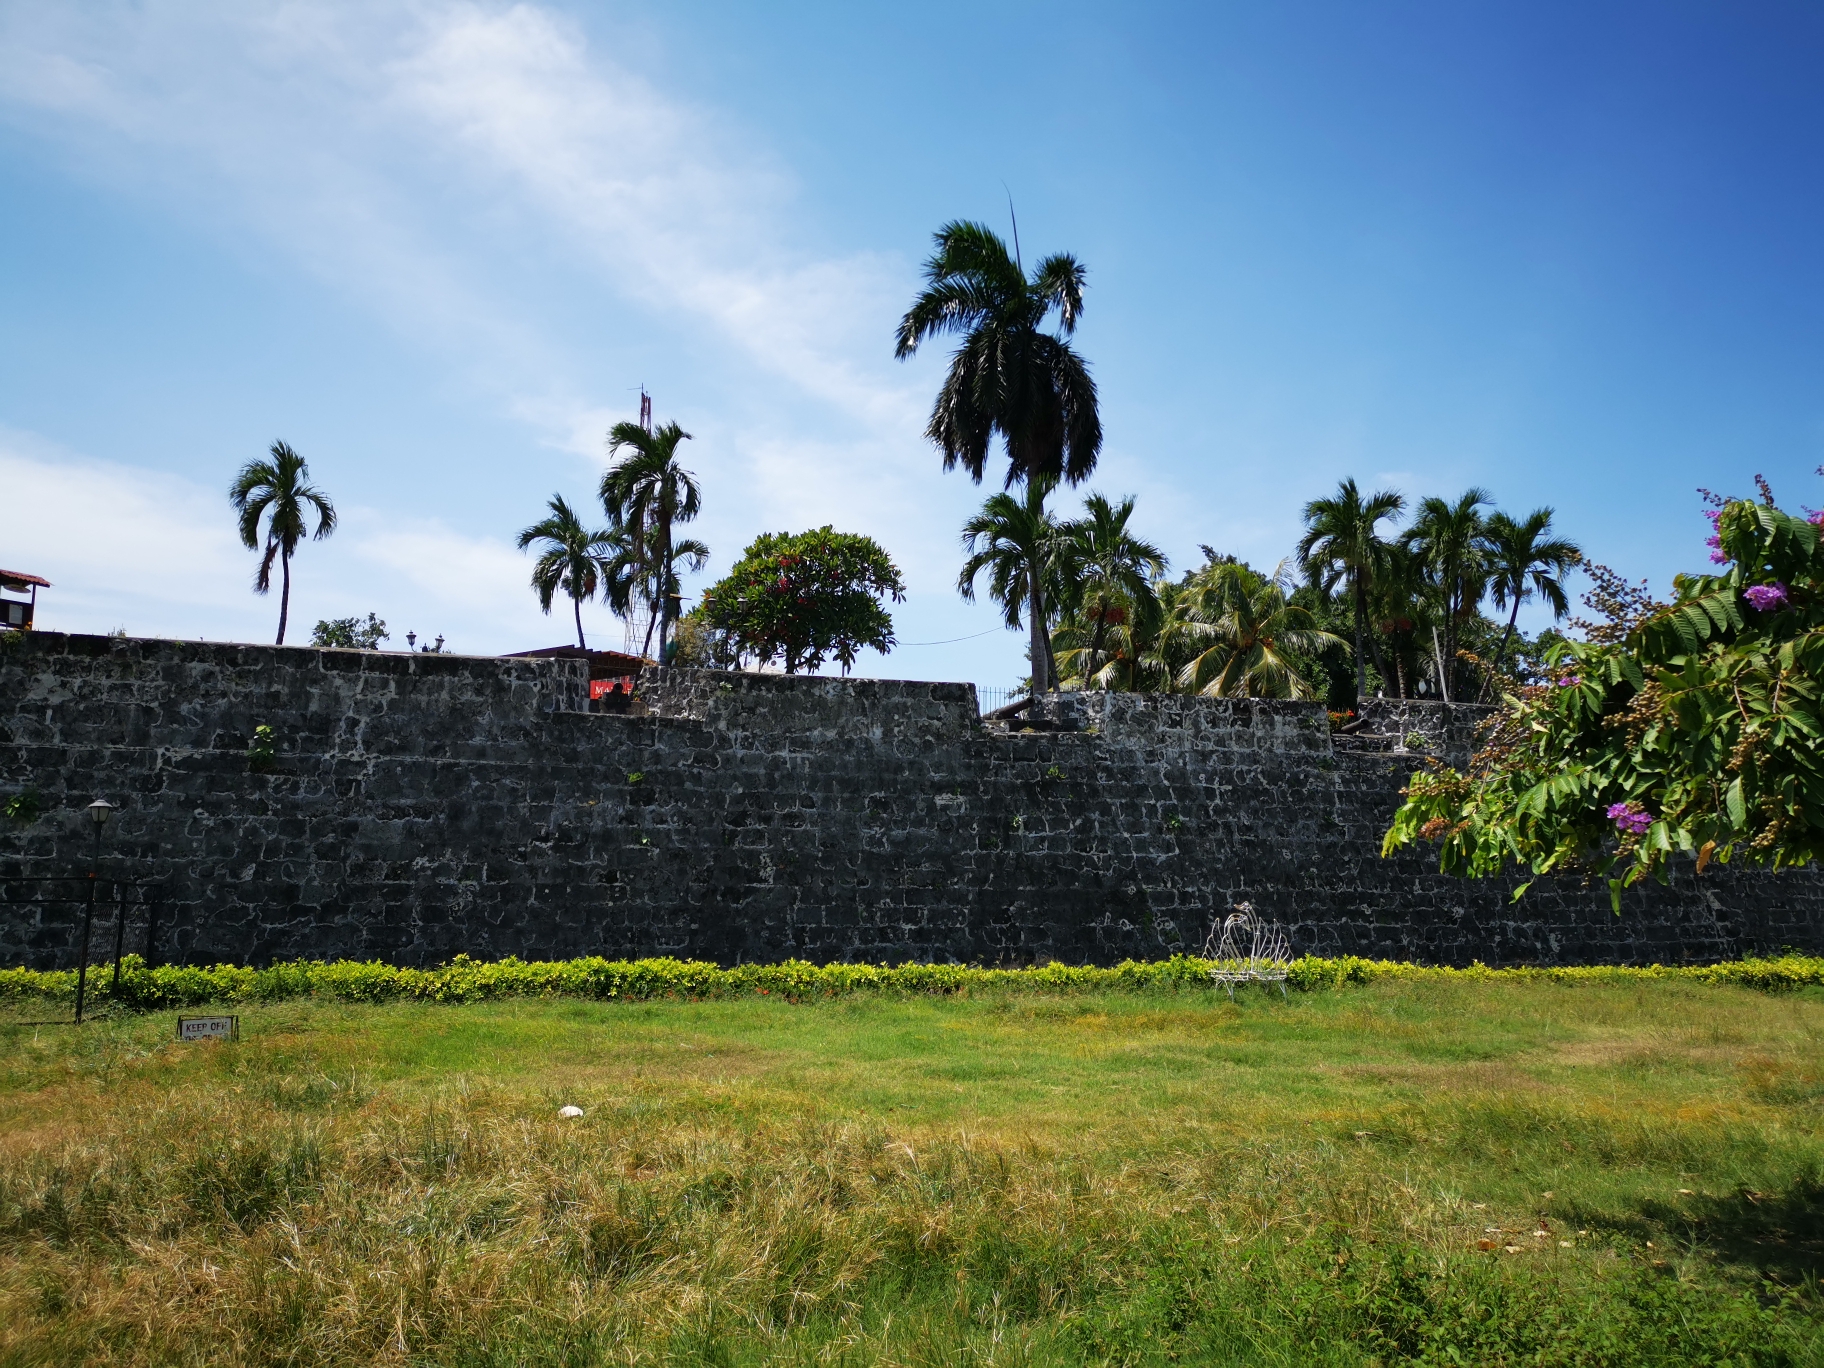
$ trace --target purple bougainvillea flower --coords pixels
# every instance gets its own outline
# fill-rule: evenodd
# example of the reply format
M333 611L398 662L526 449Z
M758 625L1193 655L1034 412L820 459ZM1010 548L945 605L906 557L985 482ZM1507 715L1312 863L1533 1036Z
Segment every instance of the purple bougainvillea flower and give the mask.
M1573 675L1567 675L1560 678L1557 682L1558 687L1575 687L1581 683L1580 677Z
M1710 509L1704 511L1703 515L1714 524L1720 520L1721 510L1717 509Z
M1784 583L1777 583L1770 585L1753 585L1743 591L1744 596L1757 611L1766 612L1775 610L1786 606L1788 601L1787 589Z
M1824 525L1824 510L1808 511L1808 521L1815 525Z
M1641 835L1645 834L1655 819L1635 802L1629 801L1613 804L1607 810L1606 816L1615 824L1617 830L1628 834Z

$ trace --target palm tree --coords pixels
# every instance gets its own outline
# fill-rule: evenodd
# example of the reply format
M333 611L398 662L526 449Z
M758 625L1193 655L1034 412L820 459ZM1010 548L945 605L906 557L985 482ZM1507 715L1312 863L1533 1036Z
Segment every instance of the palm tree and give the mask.
M1493 670L1499 674L1512 637L1522 602L1535 594L1551 607L1555 621L1570 612L1561 577L1582 561L1581 548L1572 541L1552 536L1553 509L1544 506L1518 522L1500 511L1490 516L1484 525L1483 540L1492 596L1497 607L1512 606Z
M1456 698L1455 677L1458 673L1457 646L1460 624L1479 607L1488 582L1482 554L1484 523L1480 508L1493 504L1491 494L1474 486L1453 503L1435 496L1423 499L1413 523L1402 539L1425 569L1441 603L1444 633L1439 687L1445 702Z
M1047 599L1045 583L1055 566L1059 530L1054 518L1042 507L1053 482L1041 477L1027 482L1024 500L1002 491L989 497L981 509L964 524L960 543L967 556L956 585L963 600L974 602L976 579L987 570L989 599L1001 607L1007 627L1017 629L1021 624L1022 607L1042 609ZM1030 635L1031 671L1035 692L1043 690L1048 679L1055 680L1057 670L1051 655L1047 623L1035 618Z
M602 477L600 498L616 529L625 529L640 579L642 597L657 610L648 627L641 654L650 652L653 627L657 627L662 659L675 604L669 585L678 560L672 547L674 524L692 520L700 513L700 490L695 475L679 466L676 456L679 443L691 437L675 421L649 431L638 423L627 421L616 424L609 434L610 455L625 453Z
M1288 602L1289 563L1282 560L1270 577L1263 577L1244 564L1214 564L1197 573L1176 600L1173 617L1162 635L1170 639L1166 649L1195 650L1196 654L1178 671L1176 683L1187 691L1213 697L1312 699L1321 695L1298 671L1289 653L1311 656L1347 643L1318 627L1309 610Z
M625 548L612 529L592 531L586 529L573 509L561 495L553 495L548 504L549 515L521 532L516 543L522 551L539 541L547 544L533 566L531 582L544 612L550 614L555 594L560 590L572 599L579 647L587 649L580 614L580 603L593 597L607 576L611 582L610 565Z
M1107 663L1100 657L1108 626L1157 620L1159 606L1154 584L1165 573L1167 560L1157 546L1134 536L1127 528L1136 502L1131 495L1115 506L1100 494L1092 494L1085 500L1085 516L1063 525L1060 552L1060 575L1065 585L1065 607L1077 617L1093 624L1086 658L1077 672L1088 679Z
M305 535L310 514L314 511L317 524L313 539L323 540L336 529L336 512L327 494L308 483L308 463L283 441L275 441L270 448L270 460L250 461L241 470L229 490L230 500L239 515L239 534L247 549L259 549L261 519L265 518L265 552L253 582L257 593L269 593L273 560L278 559L282 573L281 609L275 645L283 645L288 616L290 583L289 562Z
M899 324L895 356L903 360L913 355L921 343L942 333L961 336L927 426L927 436L942 450L946 471L961 463L976 482L982 481L993 436L1001 435L1008 460L1004 489L1024 480L1042 508L1042 481L1078 483L1093 471L1102 441L1096 388L1085 361L1063 340L1073 334L1082 313L1085 270L1070 254L1049 255L1028 276L1017 254L983 224L957 221L947 224L934 235L935 250L925 265L925 286ZM1057 685L1046 632L1042 577L1030 576L1028 612L1035 687ZM1041 330L1055 310L1058 333Z
M1297 548L1298 562L1322 593L1328 594L1339 580L1347 579L1354 607L1355 654L1358 698L1366 695L1364 641L1369 585L1385 564L1387 545L1379 536L1378 523L1397 516L1406 506L1403 497L1395 491L1380 491L1363 499L1352 477L1341 482L1334 497L1310 501L1302 512L1307 529ZM1366 641L1383 681L1388 677L1377 646L1371 636Z

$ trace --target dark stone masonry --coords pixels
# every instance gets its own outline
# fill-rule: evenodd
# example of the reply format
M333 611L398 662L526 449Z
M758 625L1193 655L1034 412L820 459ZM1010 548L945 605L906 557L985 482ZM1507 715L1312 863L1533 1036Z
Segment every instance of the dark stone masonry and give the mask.
M388 654L9 632L0 641L0 797L34 789L44 809L35 822L0 821L0 964L73 965L94 837L82 809L98 795L120 805L106 831L93 959L112 955L115 880L124 888L126 948L178 963L351 956L425 965L455 956L673 955L718 960L1105 962L1198 950L1213 917L1241 898L1291 927L1295 950L1462 964L1706 961L1783 948L1823 951L1824 882L1814 872L1677 874L1672 887L1629 891L1615 917L1605 890L1543 879L1516 905L1513 882L1446 879L1423 850L1382 860L1378 845L1404 781L1426 751L1463 756L1479 710L1413 703L1368 704L1361 734L1333 739L1320 705L1125 695L1053 695L1019 732L983 725L971 685L649 670L632 712L591 711L585 661ZM277 764L258 774L247 749L258 724L276 732Z

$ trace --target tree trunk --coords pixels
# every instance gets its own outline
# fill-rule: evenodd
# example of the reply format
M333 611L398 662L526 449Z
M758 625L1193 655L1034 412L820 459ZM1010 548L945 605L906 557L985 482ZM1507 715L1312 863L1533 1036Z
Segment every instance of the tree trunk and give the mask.
M1089 665L1094 669L1099 670L1098 662L1106 628L1105 606L1097 620L1097 624L1093 635L1088 657ZM1086 689L1091 675L1087 671L1084 676Z
M275 644L283 646L288 617L290 579L289 570L289 552L281 546L282 582L281 611Z
M1358 697L1365 697L1365 665L1361 656L1365 621L1367 613L1367 600L1366 589L1358 570L1354 576L1356 613L1358 692ZM1382 659L1378 644L1371 633L1367 633L1367 646L1377 670L1385 685L1390 675Z
M1356 677L1357 687L1356 695L1358 702L1365 698L1366 686L1364 651L1364 606L1362 596L1359 592L1355 596L1354 624Z
M1508 625L1505 629L1490 678L1491 684L1494 676L1500 673L1513 635L1516 629L1517 615L1521 604L1520 597L1516 594Z
M660 567L660 598L658 624L659 650L659 660L661 664L665 663L666 652L672 608L670 581L672 568L670 524L668 520L662 524L662 541Z
M1029 587L1028 610L1030 637L1031 694L1036 695L1054 690L1056 686L1056 671L1052 660L1048 633L1045 629L1043 594L1040 568L1036 565L1029 568Z
M573 596L573 607L575 614L579 648L587 650L580 615L580 607L581 599Z

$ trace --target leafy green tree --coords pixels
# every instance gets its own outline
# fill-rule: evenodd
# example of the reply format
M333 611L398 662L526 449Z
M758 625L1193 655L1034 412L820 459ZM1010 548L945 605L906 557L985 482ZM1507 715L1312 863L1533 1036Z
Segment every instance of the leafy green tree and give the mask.
M899 324L895 356L909 359L923 342L944 333L960 337L927 427L927 437L942 450L946 471L961 463L977 483L983 480L992 439L999 433L1007 455L1006 488L1025 480L1030 498L1042 510L1043 490L1063 480L1075 485L1092 473L1102 444L1097 392L1086 362L1067 344L1082 314L1085 270L1070 254L1048 255L1028 276L1016 252L983 224L957 221L946 225L934 236L935 250L925 265L925 286ZM1035 685L1049 669L1045 687L1055 687L1041 577L1030 576L1028 618ZM1055 312L1058 332L1045 332L1046 322Z
M987 572L989 599L1002 608L1005 624L1014 630L1021 626L1022 611L1041 610L1051 599L1045 584L1055 570L1060 532L1055 519L1045 511L1044 501L1054 482L1040 476L1026 483L1024 499L1005 492L991 495L963 527L961 542L967 557L958 578L957 591L966 602L974 602L976 579ZM1044 653L1032 655L1032 676L1036 681L1057 673L1044 623L1031 635L1033 643L1045 640Z
M1364 646L1372 652L1376 669L1385 680L1388 675L1375 642L1366 636L1370 585L1388 563L1388 544L1379 536L1379 524L1402 513L1406 503L1398 492L1381 491L1363 498L1353 478L1342 481L1334 497L1310 501L1302 512L1307 529L1297 548L1298 563L1325 595L1340 582L1346 582L1354 607L1354 638L1358 697L1367 695Z
M847 674L862 647L888 652L894 642L892 621L879 600L904 601L904 586L898 571L883 549L867 536L839 533L827 526L798 534L765 534L754 541L728 575L704 594L703 613L709 625L732 635L741 653L765 663L780 657L788 674L817 669L833 656Z
M1444 871L1489 876L1514 861L1538 874L1577 868L1607 879L1618 911L1622 889L1650 876L1664 880L1676 855L1694 856L1697 870L1736 857L1775 868L1813 862L1824 854L1824 558L1818 525L1777 509L1768 495L1764 503L1732 500L1714 512L1720 575L1678 575L1674 602L1659 605L1600 566L1589 567L1596 589L1585 598L1610 621L1586 626L1588 641L1559 640L1552 652L1557 679L1509 697L1467 774L1439 767L1415 775L1383 845L1388 852L1420 840L1436 841Z
M548 501L549 515L520 532L516 543L522 551L540 542L544 548L532 567L531 583L543 611L548 615L558 591L572 599L579 647L587 648L580 613L580 603L594 597L604 583L612 563L624 556L625 546L612 529L588 530L562 495L555 495Z
M367 650L377 650L381 642L390 638L386 623L370 611L364 623L359 617L330 620L319 620L313 630L311 645L315 647Z
M274 561L279 561L282 575L281 605L276 643L283 646L289 610L290 563L299 543L305 539L313 512L317 524L312 538L319 541L334 533L338 516L327 494L310 484L307 461L281 440L270 446L270 460L249 461L238 474L228 494L237 513L239 534L247 549L259 549L264 519L265 550L254 580L255 591L263 595L269 592Z
M741 668L742 659L739 645L730 633L711 624L706 604L701 604L682 615L676 625L670 662L677 667L732 670Z
M1493 673L1498 675L1505 663L1521 606L1526 599L1536 596L1552 610L1554 621L1563 619L1570 611L1562 579L1583 560L1581 550L1573 541L1553 536L1552 508L1539 508L1520 521L1498 511L1486 520L1483 537L1490 592L1496 607L1512 607L1493 665Z
M1480 509L1492 505L1492 496L1482 488L1471 488L1453 502L1434 496L1422 500L1413 521L1401 540L1425 572L1439 603L1442 632L1439 686L1445 701L1460 699L1462 691L1458 686L1462 673L1457 653L1461 624L1478 610L1489 579L1484 558L1484 520Z
M1090 635L1078 673L1091 680L1107 662L1102 652L1110 625L1157 624L1160 609L1154 582L1165 573L1167 560L1157 546L1134 535L1129 526L1136 502L1132 495L1115 505L1098 493L1086 498L1084 515L1062 525L1058 558L1064 609L1089 625Z
M1183 691L1215 697L1312 699L1322 695L1298 669L1297 656L1312 656L1345 643L1318 627L1309 610L1288 601L1290 565L1282 561L1271 576L1262 576L1244 564L1231 562L1204 567L1175 599L1172 614L1160 636L1189 657L1179 669L1174 683Z
M681 554L673 547L674 525L693 520L701 510L701 492L695 474L682 468L677 459L678 444L692 437L673 421L650 431L634 421L615 424L609 435L610 454L620 457L601 478L600 498L615 528L624 530L639 597L655 610L641 652L649 654L655 625L663 659L670 625L677 613L674 583Z

